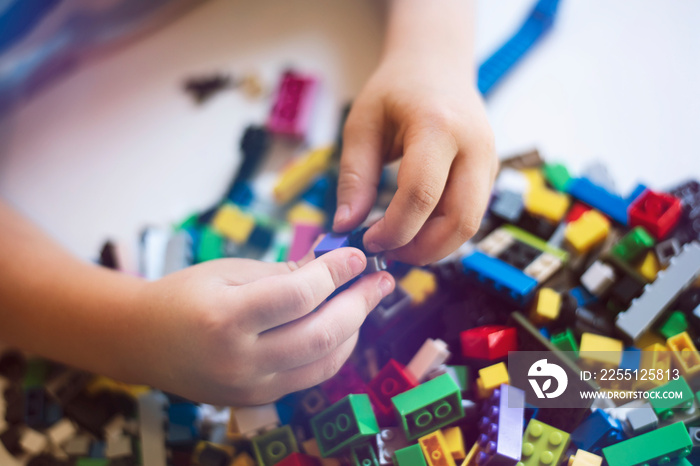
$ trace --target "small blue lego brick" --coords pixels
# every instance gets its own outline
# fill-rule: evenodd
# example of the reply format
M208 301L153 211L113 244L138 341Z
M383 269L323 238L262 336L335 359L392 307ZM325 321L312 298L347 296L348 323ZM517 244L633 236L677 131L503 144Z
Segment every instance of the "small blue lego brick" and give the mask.
M228 201L236 205L241 207L245 207L250 206L253 200L254 196L252 189L248 183L243 182L239 182L233 186L227 197Z
M625 440L625 435L621 423L600 409L595 409L571 434L571 441L577 448L582 449L595 454L600 454L603 448L608 446Z
M545 338L549 340L550 338L551 340L551 335L548 329L544 327L543 327L539 329L539 333Z
M524 305L531 299L538 284L537 280L527 275L518 269L498 259L493 258L478 251L474 251L462 259L463 270L466 275L480 283L488 283L491 289L496 292L499 297L503 297L520 305Z
M586 307L597 302L598 298L589 292L584 288L581 285L570 290L569 293L576 301L578 307Z
M641 353L641 349L629 346L624 349L620 363L619 368L625 370L635 371L640 369Z
M329 195L331 195L331 182L328 176L322 176L317 179L306 192L302 195L302 199L313 206L323 209L326 205L326 201Z
M639 184L626 199L615 194L609 193L606 189L595 184L585 177L582 178L573 178L567 185L567 190L569 194L583 202L607 215L617 222L624 226L628 225L628 215L627 211L629 207L636 198L643 193L646 187Z
M479 447L477 458L477 464L481 466L514 466L521 458L522 440L525 412L525 394L523 390L503 383L500 388L495 389L490 399L485 402L482 408L482 417L478 425L480 433L477 440Z
M327 233L324 237L314 249L314 254L316 258L331 251L339 248L346 247L350 246L350 234L346 233L342 234L332 233Z

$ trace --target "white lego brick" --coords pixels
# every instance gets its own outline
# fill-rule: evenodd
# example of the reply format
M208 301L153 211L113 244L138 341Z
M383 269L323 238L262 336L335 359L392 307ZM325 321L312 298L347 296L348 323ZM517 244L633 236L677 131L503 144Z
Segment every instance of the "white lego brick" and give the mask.
M544 252L526 267L523 271L526 275L536 279L539 283L543 283L561 268L562 263L560 259L548 253Z
M64 446L64 450L68 455L75 456L82 456L86 455L89 451L91 439L87 434L80 434L75 436L66 442Z
M247 437L252 437L261 431L269 430L280 425L280 422L275 404L265 404L267 405L235 408L230 411L234 417L240 434Z
M557 227L547 242L548 245L558 248L562 248L564 244L565 236L566 229L567 225L566 223L562 222Z
M123 435L119 435L117 436L108 437L106 441L105 452L105 458L117 458L132 455L132 446L130 437Z
M167 404L167 398L163 393L156 391L152 391L139 397L138 401L138 405L140 424L140 432L142 463L145 466L166 466L167 462L167 455L165 447L165 433L164 428L167 418L165 412Z
M123 434L124 428L126 421L122 415L118 415L113 418L106 424L103 427L103 431L105 435L105 438L113 437L117 437Z
M496 257L503 251L513 244L514 240L513 236L505 230L501 229L497 229L480 241L477 245L477 249L492 257Z
M584 273L580 279L583 286L594 295L599 296L603 294L614 283L616 276L612 267L600 261L595 261Z
M438 368L441 364L445 363L451 354L446 343L438 338L434 340L429 338L424 343L405 368L421 383L429 372Z
M192 240L189 234L183 230L172 235L169 239L166 246L162 275L164 276L183 269L191 265L193 261L192 254Z
M57 422L45 431L52 445L57 446L61 446L76 435L77 429L73 423L73 422L65 418Z
M148 280L157 280L162 278L165 264L166 250L171 234L168 229L152 227L148 229L143 233L141 247L141 271L143 276Z
M25 429L20 438L20 445L24 451L33 456L37 455L45 450L48 445L48 438L44 435L32 429L28 428Z
M218 424L227 425L230 417L230 408L226 407L219 407L207 404L200 404L200 410L201 420L203 425L216 425Z
M505 167L500 170L499 175L494 184L494 190L497 192L506 191L510 191L523 195L529 190L529 182L526 176L521 172L511 168Z

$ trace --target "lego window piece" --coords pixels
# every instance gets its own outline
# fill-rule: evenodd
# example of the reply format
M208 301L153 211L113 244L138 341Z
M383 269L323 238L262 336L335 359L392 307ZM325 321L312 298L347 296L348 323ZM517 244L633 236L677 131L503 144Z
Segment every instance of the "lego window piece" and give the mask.
M444 374L392 398L392 402L396 410L399 424L404 430L407 440L412 441L428 433L445 426L464 416L461 394L459 387L449 374Z
M368 394L348 395L311 419L311 426L322 456L327 458L352 446L363 442L379 433L379 427L371 406Z

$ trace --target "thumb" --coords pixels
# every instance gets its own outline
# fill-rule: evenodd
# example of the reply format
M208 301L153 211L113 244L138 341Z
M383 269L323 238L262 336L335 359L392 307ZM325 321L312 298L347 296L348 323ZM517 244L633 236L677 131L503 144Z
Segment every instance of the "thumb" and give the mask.
M380 108L369 107L361 104L356 104L351 111L344 129L343 140L343 147L340 164L338 186L338 204L333 225L333 229L338 232L348 231L358 226L368 215L376 199L383 158L382 148L384 129L382 114Z

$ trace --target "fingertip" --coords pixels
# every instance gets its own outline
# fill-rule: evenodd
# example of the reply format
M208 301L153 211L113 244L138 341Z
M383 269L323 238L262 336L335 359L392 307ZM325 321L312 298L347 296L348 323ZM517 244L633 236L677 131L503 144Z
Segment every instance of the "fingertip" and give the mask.
M382 272L378 285L381 293L382 298L386 297L394 291L395 285L395 281L390 273Z

